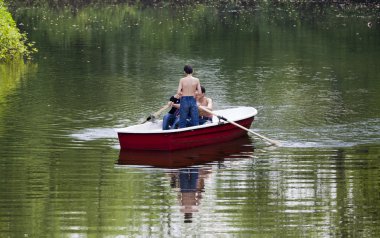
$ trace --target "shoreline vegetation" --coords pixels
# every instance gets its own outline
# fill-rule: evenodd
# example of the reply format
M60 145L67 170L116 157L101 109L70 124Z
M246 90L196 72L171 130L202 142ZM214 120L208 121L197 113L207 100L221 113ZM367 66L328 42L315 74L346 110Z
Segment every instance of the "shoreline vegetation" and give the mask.
M18 60L25 59L30 60L32 53L38 52L34 47L34 42L28 42L26 33L21 33L6 6L4 0L0 0L0 63L18 62Z
M231 6L252 7L256 7L264 4L273 5L281 5L285 4L298 5L316 5L331 4L342 5L351 4L368 5L366 6L374 5L378 5L378 0L339 0L341 1L333 0L195 0L197 1L191 0L59 0L61 1L53 0L12 0L11 2L19 6L23 5L26 6L49 6L51 7L55 6L59 7L66 6L83 6L91 4L103 4L107 5L112 4L129 4L134 5L138 4L144 6L184 6L189 5L200 4L218 6Z
M368 27L372 27L380 24L380 3L376 0L341 0L343 1L329 0L319 1L311 0L307 1L303 0L245 0L199 0L195 1L185 0L64 0L60 1L52 0L16 0L12 1L8 0L0 0L0 63L8 62L12 62L18 59L31 59L32 54L37 52L33 42L28 41L26 33L21 33L19 27L16 23L10 12L14 12L23 7L40 7L53 10L66 9L70 9L74 14L89 6L101 7L113 5L124 4L130 5L140 9L149 8L162 8L166 7L175 8L184 8L195 5L201 5L207 7L211 7L222 13L228 13L237 15L257 11L269 13L268 15L274 16L290 18L301 20L312 19L315 17L330 15L334 15L338 17L353 16L359 16L368 20Z
M126 4L136 6L143 8L152 7L172 7L176 8L187 7L197 5L201 5L214 8L220 11L231 11L258 10L269 9L273 10L278 9L291 8L296 11L299 10L307 11L308 10L328 8L334 8L337 12L342 11L349 11L370 12L379 14L380 10L380 2L377 0L195 0L117 0L44 0L4 0L9 2L9 7L13 8L22 7L47 7L53 9L59 9L63 7L70 7L77 10L90 5L107 6L111 5Z

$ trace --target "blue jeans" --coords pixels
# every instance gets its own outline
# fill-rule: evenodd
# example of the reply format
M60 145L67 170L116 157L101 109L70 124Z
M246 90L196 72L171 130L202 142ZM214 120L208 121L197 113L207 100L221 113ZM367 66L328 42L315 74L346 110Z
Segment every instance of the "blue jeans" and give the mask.
M180 188L181 192L195 192L197 189L197 184L199 176L199 168L185 168L179 170L179 176Z
M186 120L189 116L191 118L192 126L196 126L199 125L199 118L198 109L195 98L192 96L183 96L182 98L181 96L180 107L180 113L179 128L185 128L186 126Z
M200 117L199 120L199 125L202 125L206 123L207 122L212 122L212 117Z
M180 121L179 117L176 116L176 117L171 127L171 129L177 129L179 126L179 119Z
M163 117L163 121L162 130L167 130L171 128L172 128L173 125L176 119L176 118L175 114L172 114L168 113Z

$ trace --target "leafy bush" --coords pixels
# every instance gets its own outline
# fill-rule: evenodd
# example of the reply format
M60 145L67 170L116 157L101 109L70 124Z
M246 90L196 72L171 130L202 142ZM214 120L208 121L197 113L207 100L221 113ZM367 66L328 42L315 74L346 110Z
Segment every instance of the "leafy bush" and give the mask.
M0 62L9 62L18 59L23 58L30 59L32 53L38 51L33 47L33 43L27 42L27 38L25 33L20 33L19 29L17 28L16 24L4 3L4 0L0 0Z

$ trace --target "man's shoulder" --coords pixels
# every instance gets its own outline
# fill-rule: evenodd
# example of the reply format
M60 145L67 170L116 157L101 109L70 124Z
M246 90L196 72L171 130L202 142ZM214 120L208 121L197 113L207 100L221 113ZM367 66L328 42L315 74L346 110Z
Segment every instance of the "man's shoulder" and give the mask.
M179 80L181 81L186 81L190 79L188 77L184 77Z
M199 84L200 82L200 80L198 78L194 77L184 77L180 79L180 83L184 82L189 83L193 83L191 84L195 83Z

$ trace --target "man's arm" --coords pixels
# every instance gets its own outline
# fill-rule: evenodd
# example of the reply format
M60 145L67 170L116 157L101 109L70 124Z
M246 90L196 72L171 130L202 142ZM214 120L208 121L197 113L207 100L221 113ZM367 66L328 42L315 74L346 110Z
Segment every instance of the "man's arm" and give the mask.
M207 103L208 101L207 108L207 109L212 110L213 110L213 103L211 98L207 98Z
M182 87L182 79L180 79L179 84L177 91L177 94L180 95L181 95Z
M199 79L197 79L197 89L198 93L199 93L203 92L201 91L201 87Z

